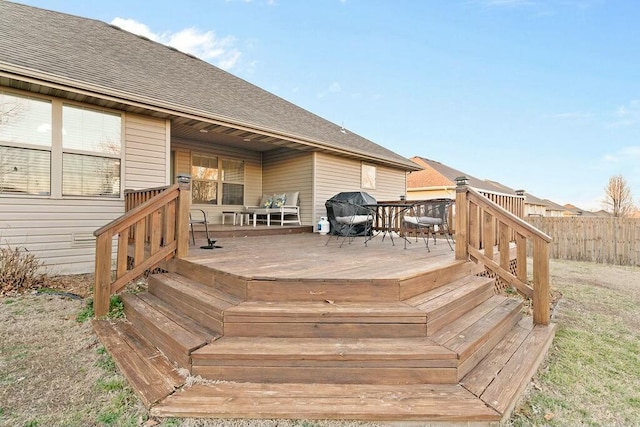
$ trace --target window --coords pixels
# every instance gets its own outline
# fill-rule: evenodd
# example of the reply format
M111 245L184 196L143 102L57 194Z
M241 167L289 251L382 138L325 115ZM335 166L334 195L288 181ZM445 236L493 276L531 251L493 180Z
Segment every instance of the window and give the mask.
M244 191L244 162L236 160L232 160L222 159L222 178L223 184L222 205L243 205L244 201L243 197Z
M361 168L361 187L364 189L376 189L376 166L368 164L362 163Z
M48 100L0 91L0 193L39 195L59 197L64 196L84 196L121 197L121 115L113 113L64 104L59 100Z
M67 196L96 196L119 197L121 184L120 156L121 152L121 119L119 115L73 106L63 105L63 142L62 195Z
M192 156L192 199L194 204L201 204L244 205L244 161L220 158L216 156L194 153Z
M192 202L198 204L217 204L218 184L219 177L218 168L218 157L195 154L192 157Z
M50 195L50 152L35 150L0 146L0 193L26 194L43 195Z
M51 189L51 174L52 118L52 107L51 102L29 97L0 92L0 193L44 195L50 195Z

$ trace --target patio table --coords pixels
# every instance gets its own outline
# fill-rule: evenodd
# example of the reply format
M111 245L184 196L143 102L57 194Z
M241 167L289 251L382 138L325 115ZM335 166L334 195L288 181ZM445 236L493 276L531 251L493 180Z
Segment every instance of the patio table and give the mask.
M395 246L393 239L393 232L397 233L401 237L405 238L401 232L402 222L400 218L401 215L408 210L414 208L414 203L407 203L403 201L397 202L379 202L375 204L368 204L363 206L373 210L374 214L374 222L372 228L383 235L382 241L388 234L393 245Z

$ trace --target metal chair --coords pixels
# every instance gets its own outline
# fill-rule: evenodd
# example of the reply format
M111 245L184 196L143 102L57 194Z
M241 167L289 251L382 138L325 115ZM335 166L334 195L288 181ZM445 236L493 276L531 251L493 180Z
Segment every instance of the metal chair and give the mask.
M453 202L449 199L435 199L417 203L403 218L403 222L406 231L410 227L416 229L425 242L428 251L430 251L428 244L429 237L429 233L433 233L434 244L437 244L436 235L436 231L442 231L452 251L454 250L452 243L454 241L449 226L448 216L450 207ZM405 238L405 250L407 240ZM418 236L416 235L416 241Z
M205 229L207 241L211 247L215 242L210 239L209 235L208 224L208 220L207 215L205 211L201 209L190 209L189 216L189 222L192 239L193 244L195 245L195 241L194 224L203 224Z
M329 201L327 205L331 226L331 234L337 235L338 240L342 235L344 238L339 246L342 247L345 241L349 240L349 244L354 240L356 236L364 235L365 239L365 247L370 238L372 231L374 217L374 213L372 209L346 201ZM330 234L325 246L330 242L332 236Z

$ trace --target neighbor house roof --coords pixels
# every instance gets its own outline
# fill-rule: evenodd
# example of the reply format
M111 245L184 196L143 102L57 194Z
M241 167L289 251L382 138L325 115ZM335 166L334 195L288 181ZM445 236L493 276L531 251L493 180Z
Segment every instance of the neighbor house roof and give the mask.
M522 191L525 198L525 203L532 205L547 206L546 202L539 198L523 190L519 190L515 190L499 182L490 180L485 180L492 184L502 188L507 192L512 192L517 194L518 191Z
M543 199L547 206L547 210L559 211L563 212L567 210L565 207L559 204L548 199Z
M350 131L341 132L341 127L202 60L100 21L32 7L0 0L0 75L5 85L14 79L16 88L24 80L62 91L73 89L90 95L144 108L158 108L180 115L212 120L240 128L272 135L323 150L334 151L389 164L407 170L418 170L415 164L403 157Z
M425 169L416 172L412 172L407 179L407 187L409 190L414 189L425 189L431 187L456 187L455 178L462 176L466 176L470 186L476 189L490 192L513 195L515 192L507 187L498 186L491 182L480 179L436 161L422 157L416 156L411 158L411 160Z

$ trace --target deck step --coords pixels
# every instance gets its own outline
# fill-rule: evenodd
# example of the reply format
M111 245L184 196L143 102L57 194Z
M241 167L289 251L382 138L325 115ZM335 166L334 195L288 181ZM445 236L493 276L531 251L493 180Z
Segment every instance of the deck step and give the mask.
M93 319L92 324L94 330L121 372L127 379L132 388L138 395L144 405L148 408L173 393L175 389L184 384L184 379L179 375L174 367L162 353L144 338L127 321L97 320Z
M371 338L391 338L422 337L426 336L426 314L418 309L401 302L367 303L337 303L329 300L322 302L285 302L281 303L260 301L246 301L227 310L224 317L225 329L225 336L248 337L321 338L336 337Z
M239 298L175 273L165 273L150 275L148 288L149 292L200 323L207 328L220 334L224 332L223 318L225 310L241 302Z
M546 325L536 325L531 331L491 382L482 393L480 397L484 402L504 415L510 414L518 398L522 393L544 359L555 335L556 324ZM477 370L485 369L490 360L490 353L485 361L478 365ZM468 376L467 384L474 378L473 371Z
M405 279L400 282L400 300L406 300L449 283L468 276L473 276L485 270L484 268L474 262L468 261L455 261L444 267L431 271L422 273L414 277Z
M457 353L460 361L458 370L459 380L469 372L497 345L522 318L522 302L516 299L494 296L459 318L441 330L439 334L431 337L435 342Z
M145 338L158 348L172 361L185 368L190 369L191 365L191 352L203 346L219 336L213 332L207 331L176 311L170 313L170 307L157 298L150 294L145 293L138 295L123 293L121 297L124 303L126 317Z
M403 301L427 313L427 333L432 335L443 327L488 299L494 295L494 285L495 279L475 276L466 276L434 289L415 296Z
M477 425L481 423L494 423L500 420L500 415L459 385L448 385L428 384L411 386L397 385L307 384L294 383L272 384L221 382L213 384L197 384L179 393L175 393L151 409L151 416L164 417L249 418L270 419L304 419L309 420L330 419L393 422L414 425L410 422L435 423L452 422Z
M224 337L192 353L192 373L209 379L229 381L279 383L283 382L308 383L394 384L457 383L457 370L458 360L456 354L426 338L394 338L360 339L336 338L282 338Z

